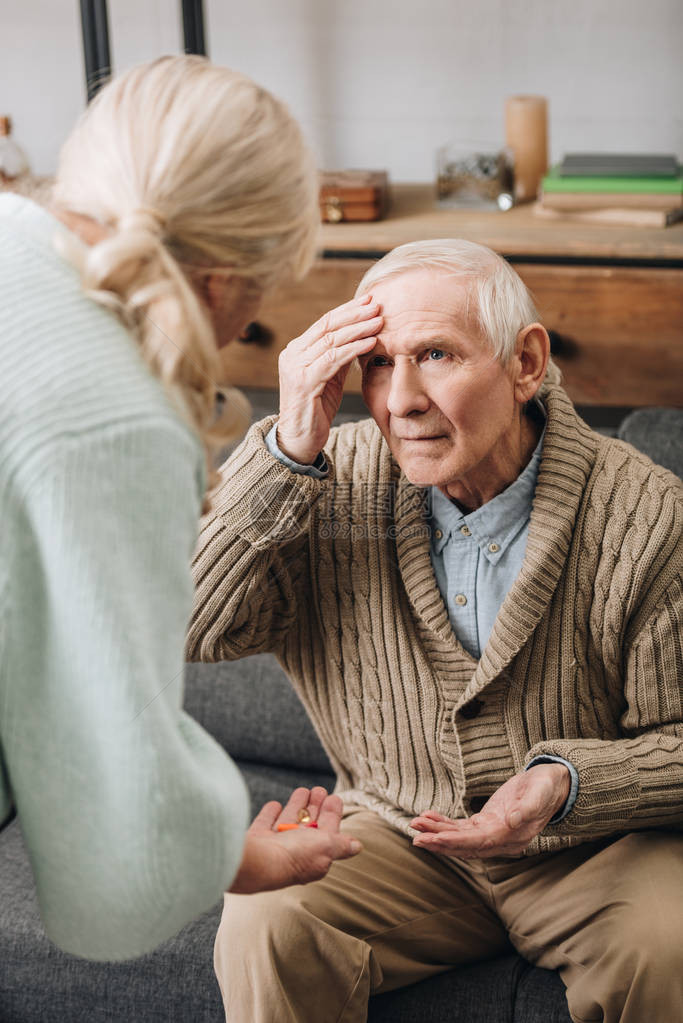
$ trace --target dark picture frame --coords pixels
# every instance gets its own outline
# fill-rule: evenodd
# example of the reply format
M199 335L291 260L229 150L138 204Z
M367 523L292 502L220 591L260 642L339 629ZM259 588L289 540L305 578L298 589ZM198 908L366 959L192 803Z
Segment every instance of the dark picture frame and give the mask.
M110 77L112 72L109 41L109 30L107 0L80 0L80 8L86 82L87 102L89 103ZM185 53L207 56L204 21L203 0L181 0L181 12Z

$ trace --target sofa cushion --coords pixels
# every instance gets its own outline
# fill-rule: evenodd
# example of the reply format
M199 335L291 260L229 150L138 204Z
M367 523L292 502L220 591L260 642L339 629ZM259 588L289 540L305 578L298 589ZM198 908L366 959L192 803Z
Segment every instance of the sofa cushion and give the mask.
M625 417L618 430L618 437L634 446L658 464L664 466L683 479L683 409L663 408L646 408L635 410Z
M9 1023L111 1023L225 1023L222 1002L213 970L212 949L222 907L220 903L150 954L123 964L90 962L61 952L45 936L38 911L32 875L17 820L0 832L0 906L3 912L0 933L0 1019ZM452 970L398 991L376 996L370 1000L369 1023L537 1023L570 1023L561 981L557 975L533 968L514 954L507 957Z
M252 817L256 814L267 801L276 800L284 804L294 789L301 786L310 787L321 785L329 791L333 791L336 781L335 774L312 770L300 771L290 768L283 769L261 764L242 761L237 761L237 765L246 781L250 796Z
M222 904L200 917L149 955L124 963L90 962L61 952L45 936L38 910L32 875L17 820L0 832L0 905L2 909L2 926L0 930L0 1020L15 1023L124 1023L131 1021L154 1023L224 1023L221 998L212 963L213 943L219 920Z
M373 997L370 1001L368 1023L477 1023L571 1023L564 987L558 973L532 966L511 950L510 955L484 962L459 967L408 987Z
M512 1023L517 979L526 964L515 954L501 958L461 967L456 970L450 970L410 986L376 996L371 999L368 1023L469 1023ZM545 1017L530 1017L530 1023L546 1023Z
M219 741L234 759L290 767L307 771L331 773L330 762L296 693L273 655L260 653L238 661L209 664L195 663L186 665L185 688L185 709Z
M572 1023L566 999L566 990L558 973L553 970L541 969L523 961L523 968L518 978L513 1018L513 1023L527 1023L534 1020L544 1023Z

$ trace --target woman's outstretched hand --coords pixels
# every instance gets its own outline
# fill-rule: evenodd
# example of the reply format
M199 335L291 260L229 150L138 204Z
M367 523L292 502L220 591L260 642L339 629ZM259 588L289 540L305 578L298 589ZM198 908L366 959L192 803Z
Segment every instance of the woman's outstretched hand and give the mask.
M318 880L324 877L335 860L349 858L362 850L359 841L339 831L343 808L342 800L337 796L328 794L324 788L316 787L311 790L300 787L293 792L284 808L276 801L265 804L248 829L240 867L229 891L235 894L250 894ZM278 831L278 826L299 824L299 816L304 811L309 819L307 823L294 828Z
M282 452L294 461L304 465L312 464L327 442L332 422L339 409L346 377L354 359L372 350L383 322L378 305L368 293L328 312L302 335L291 342L279 355L280 412L277 430L277 443Z

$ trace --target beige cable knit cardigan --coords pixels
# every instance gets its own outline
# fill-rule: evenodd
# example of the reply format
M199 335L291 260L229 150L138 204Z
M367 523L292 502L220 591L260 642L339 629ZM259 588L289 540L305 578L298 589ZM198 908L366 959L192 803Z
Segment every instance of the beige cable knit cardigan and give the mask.
M407 834L409 819L429 808L453 817L468 815L473 797L486 797L537 754L558 754L577 766L580 782L576 805L562 822L548 827L528 848L527 854L561 848L604 835L643 828L680 828L683 823L683 506L681 481L625 443L595 434L577 415L564 391L556 387L545 397L548 421L523 567L500 611L487 645L478 663L455 639L432 569L424 490L411 485L400 471L372 419L334 429L325 451L331 475L323 481L292 473L268 452L263 442L274 418L258 423L225 465L213 512L204 520L194 563L196 602L188 637L187 658L208 661L239 658L260 651L274 651L305 704L338 775L338 791L344 800L370 807Z

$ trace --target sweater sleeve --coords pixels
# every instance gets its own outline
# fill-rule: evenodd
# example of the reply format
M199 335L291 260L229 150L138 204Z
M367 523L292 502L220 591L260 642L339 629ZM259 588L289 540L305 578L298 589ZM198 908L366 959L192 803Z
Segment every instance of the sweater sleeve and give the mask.
M10 785L36 879L39 904L49 938L66 951L95 960L124 959L146 953L218 901L239 867L249 805L242 777L223 749L182 710L185 632L192 604L191 555L196 538L200 503L197 445L182 425L152 416L59 439L27 462L16 486L19 526L11 608L12 639L0 727Z
M187 642L187 660L217 661L238 659L259 652L278 650L296 621L307 577L308 555L308 530L313 506L327 494L334 471L330 464L328 476L322 479L293 472L269 451L265 441L274 421L272 417L254 425L243 442L222 468L222 481L213 498L213 510L204 518L194 560L195 602Z
M546 828L547 835L575 835L587 840L608 834L645 828L683 829L683 585L679 570L673 576L654 608L628 645L624 693L626 706L621 718L622 729L627 737L611 740L565 738L539 743L529 751L527 762L544 753L562 757L574 764L579 776L578 794L573 807L563 820Z

